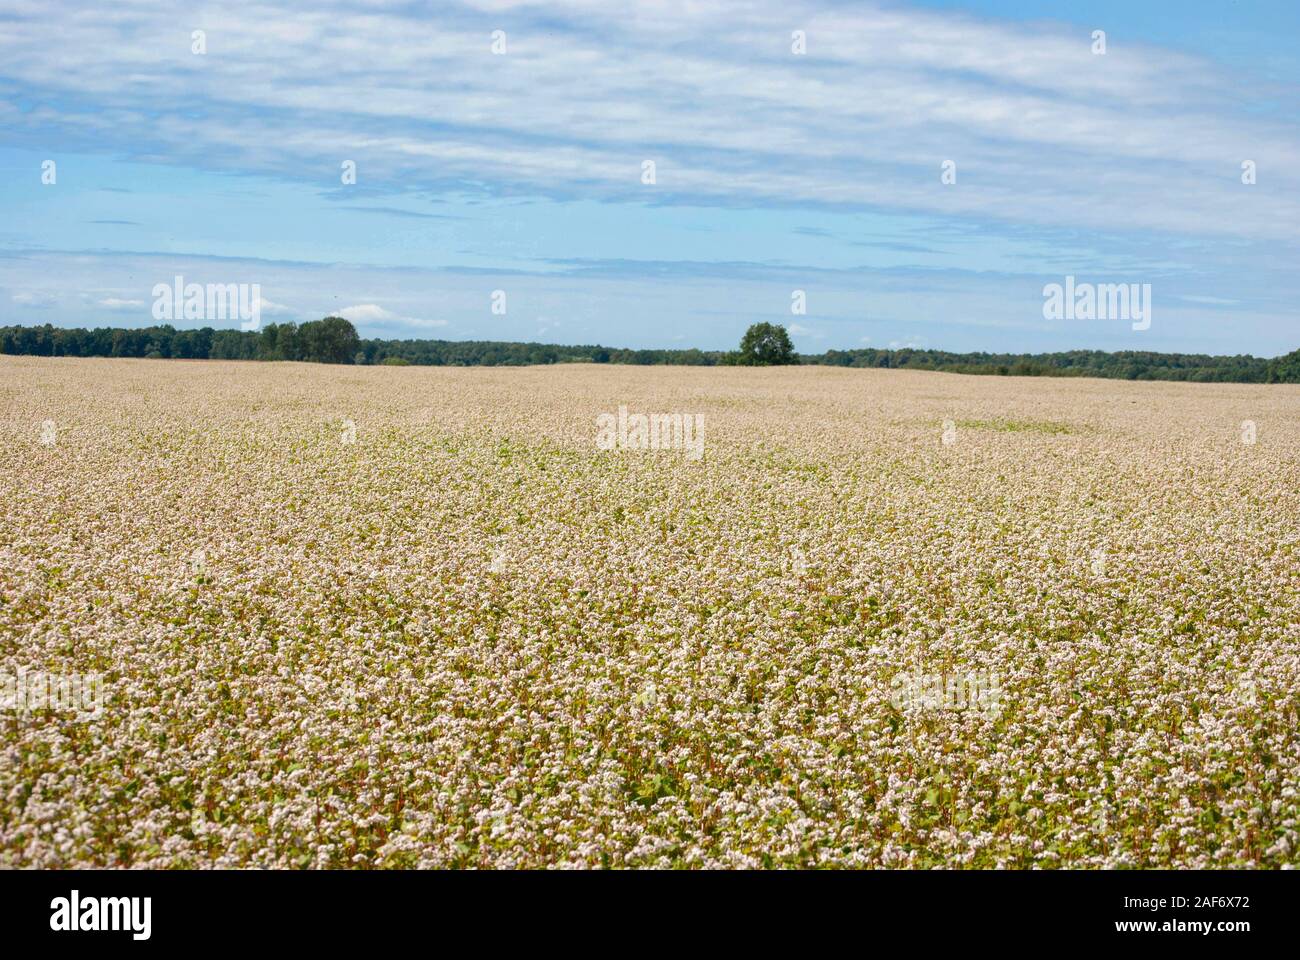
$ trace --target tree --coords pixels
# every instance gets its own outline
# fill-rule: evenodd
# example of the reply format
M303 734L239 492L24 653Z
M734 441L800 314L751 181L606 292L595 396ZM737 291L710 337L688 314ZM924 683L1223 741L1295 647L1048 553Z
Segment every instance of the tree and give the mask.
M1269 361L1267 369L1267 381L1273 383L1300 383L1300 349Z
M740 343L740 355L739 362L743 365L777 365L797 363L792 343L784 326L765 323L750 325Z
M319 321L312 321L302 324L297 331L302 351L301 359L311 362L336 363L352 363L361 346L359 336L351 323L342 317L332 316Z

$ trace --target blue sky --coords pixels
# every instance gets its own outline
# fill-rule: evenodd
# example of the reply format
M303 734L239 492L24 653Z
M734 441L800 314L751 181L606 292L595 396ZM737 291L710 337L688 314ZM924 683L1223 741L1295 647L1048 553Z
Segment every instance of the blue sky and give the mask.
M369 336L536 340L641 347L731 348L752 321L785 322L801 351L905 345L960 350L1128 349L1276 355L1300 346L1300 6L1290 2L760 2L382 3L98 4L2 0L0 29L0 323L138 327L151 324L152 287L182 274L189 283L259 283L265 322L344 314ZM1044 319L1042 288L1071 274L1081 281L1151 283L1153 323ZM806 291L807 314L791 315L791 291ZM506 291L506 315L491 312L492 291ZM1257 183L1240 182L1244 160L1256 162ZM341 164L355 161L357 183L341 183ZM1106 54L1093 53L1093 30L1106 31ZM44 161L56 162L56 183L41 183ZM791 52L794 30L804 31L807 53ZM193 53L192 31L204 31L206 53ZM505 31L505 53L491 51L494 30ZM956 183L941 182L943 162L955 163ZM655 162L655 183L642 182L645 160Z

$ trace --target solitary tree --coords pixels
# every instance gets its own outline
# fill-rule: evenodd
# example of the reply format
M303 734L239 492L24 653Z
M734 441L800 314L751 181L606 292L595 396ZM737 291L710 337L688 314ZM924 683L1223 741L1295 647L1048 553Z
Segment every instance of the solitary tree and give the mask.
M749 326L740 343L740 355L739 362L744 365L771 365L792 364L797 362L792 343L784 326L767 323L759 323Z
M341 317L331 316L319 321L312 321L302 324L297 332L302 358L310 362L337 363L352 363L361 345L357 332L349 321Z

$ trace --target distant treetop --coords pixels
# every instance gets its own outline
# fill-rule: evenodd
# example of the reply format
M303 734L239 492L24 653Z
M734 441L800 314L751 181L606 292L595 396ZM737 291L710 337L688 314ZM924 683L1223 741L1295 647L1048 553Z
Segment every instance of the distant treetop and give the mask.
M764 322L751 325L741 339L739 350L739 364L744 365L775 365L794 364L799 362L786 329L782 326Z

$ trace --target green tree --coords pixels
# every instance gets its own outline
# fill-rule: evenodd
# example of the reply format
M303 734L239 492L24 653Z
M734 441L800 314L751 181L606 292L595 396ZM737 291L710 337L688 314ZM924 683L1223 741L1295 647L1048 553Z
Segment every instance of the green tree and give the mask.
M302 352L301 359L311 362L336 363L352 363L361 346L360 338L352 324L344 318L332 316L319 321L311 321L301 325L297 332Z
M792 343L784 326L765 323L759 323L750 326L740 341L740 355L739 362L743 365L773 365L792 364L797 362Z
M1300 349L1269 361L1267 369L1267 381L1273 383L1300 383Z

